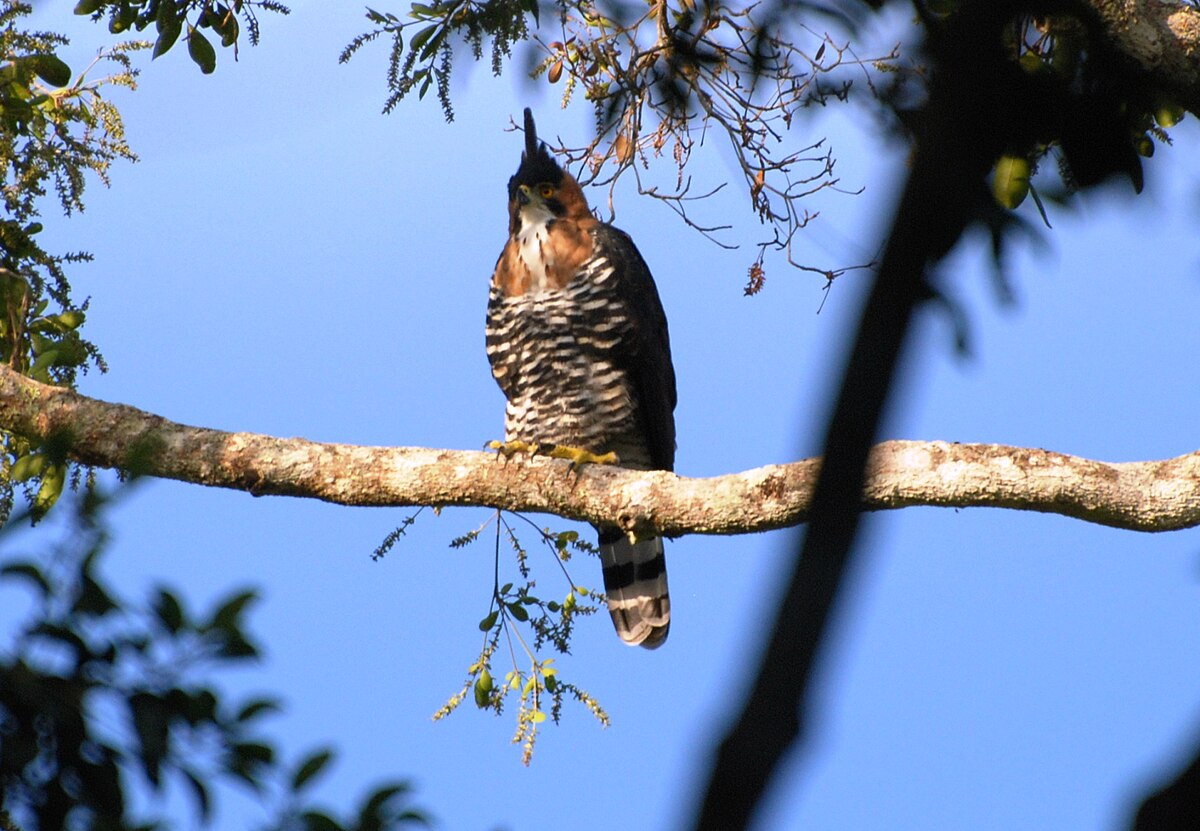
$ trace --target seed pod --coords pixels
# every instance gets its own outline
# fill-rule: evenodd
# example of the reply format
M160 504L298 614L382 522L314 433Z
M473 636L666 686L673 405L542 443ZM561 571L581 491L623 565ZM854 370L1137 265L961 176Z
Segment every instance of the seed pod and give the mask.
M487 708L490 703L490 694L493 688L493 681L489 671L485 668L481 673L474 686L474 697L476 705L481 709Z
M613 146L617 159L621 164L625 164L633 157L634 149L633 142L623 133L619 133L616 138Z
M555 84L560 80L563 70L563 63L561 59L552 65L548 73L548 79L551 84Z

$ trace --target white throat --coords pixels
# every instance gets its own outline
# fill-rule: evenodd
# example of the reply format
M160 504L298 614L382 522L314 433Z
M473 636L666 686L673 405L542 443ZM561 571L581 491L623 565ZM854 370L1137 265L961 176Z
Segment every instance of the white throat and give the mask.
M549 236L549 223L556 217L543 205L530 204L521 209L521 228L517 235L518 254L532 276L531 291L536 292L544 292L549 286L547 268L554 267L553 253L544 245Z

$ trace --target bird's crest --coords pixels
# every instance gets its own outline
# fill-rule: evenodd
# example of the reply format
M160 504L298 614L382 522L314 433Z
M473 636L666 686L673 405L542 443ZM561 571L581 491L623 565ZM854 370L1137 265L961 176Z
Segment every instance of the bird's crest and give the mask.
M562 170L553 159L545 145L538 140L533 115L530 108L525 108L524 114L525 147L519 169L510 180L508 188L510 198L514 197L516 188L520 185L533 185L548 182L556 186L561 184L564 175Z

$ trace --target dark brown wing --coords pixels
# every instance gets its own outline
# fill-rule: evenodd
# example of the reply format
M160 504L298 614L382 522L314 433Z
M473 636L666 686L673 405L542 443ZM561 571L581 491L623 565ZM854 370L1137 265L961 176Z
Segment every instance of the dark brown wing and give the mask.
M620 281L617 290L626 305L632 328L631 335L623 340L618 359L632 381L639 397L640 413L647 435L651 457L656 469L673 470L676 445L674 415L677 398L675 378L671 357L667 321L657 289L648 267L630 237L625 232L603 223L592 231L599 252L608 259Z

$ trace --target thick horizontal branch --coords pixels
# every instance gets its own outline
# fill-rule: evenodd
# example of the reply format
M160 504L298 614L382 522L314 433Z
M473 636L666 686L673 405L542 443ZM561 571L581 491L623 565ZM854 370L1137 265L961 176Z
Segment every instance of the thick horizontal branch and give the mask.
M654 529L669 535L749 533L804 523L820 460L812 459L702 479L592 465L575 472L566 462L542 457L504 459L482 452L333 444L185 426L128 406L99 401L62 388L43 385L0 366L0 428L52 443L78 462L210 486L242 490L255 495L286 495L360 506L460 505L551 513L573 519L619 523L624 529L644 534ZM1043 450L996 445L891 440L875 447L864 493L864 506L871 511L915 506L996 507L1055 513L1115 527L1146 531L1175 530L1200 525L1200 451L1164 461L1105 463Z
M1178 96L1179 103L1194 113L1200 114L1200 9L1183 3L1166 0L1084 0L1099 16L1112 44L1164 88Z

